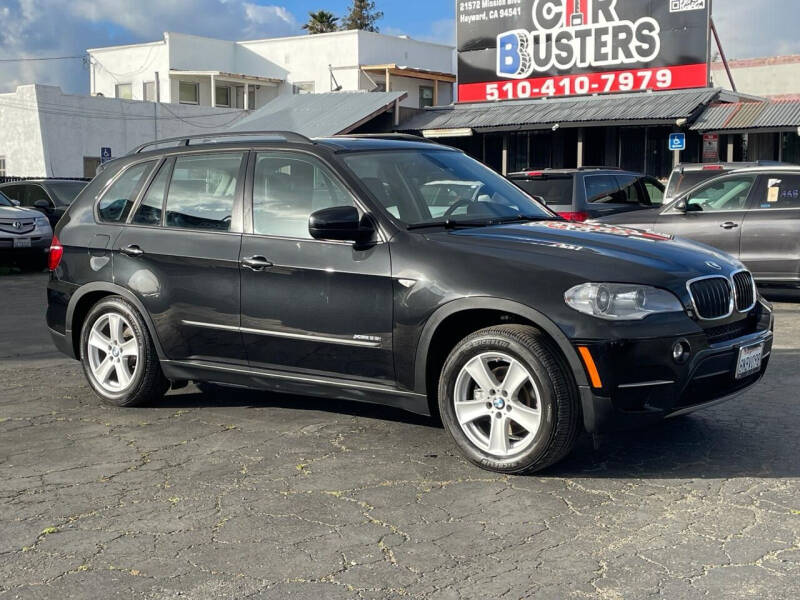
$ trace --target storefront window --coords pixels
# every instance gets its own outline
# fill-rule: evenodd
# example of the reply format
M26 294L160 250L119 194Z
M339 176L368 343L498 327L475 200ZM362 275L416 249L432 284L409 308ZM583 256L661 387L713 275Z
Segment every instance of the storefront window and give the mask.
M800 164L800 136L794 132L782 133L782 161L795 164Z

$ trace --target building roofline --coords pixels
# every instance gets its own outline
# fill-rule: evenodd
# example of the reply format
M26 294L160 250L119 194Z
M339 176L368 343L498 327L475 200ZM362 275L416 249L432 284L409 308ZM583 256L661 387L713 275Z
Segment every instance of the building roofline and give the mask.
M144 47L162 45L166 45L166 36L164 39L156 41L114 46L110 46L95 48L91 48L86 50L87 53L93 53L126 49Z
M748 68L783 65L800 63L800 55L786 55L782 56L764 57L730 60L727 62L731 68ZM720 62L714 62L711 69L720 70L724 69L724 63Z

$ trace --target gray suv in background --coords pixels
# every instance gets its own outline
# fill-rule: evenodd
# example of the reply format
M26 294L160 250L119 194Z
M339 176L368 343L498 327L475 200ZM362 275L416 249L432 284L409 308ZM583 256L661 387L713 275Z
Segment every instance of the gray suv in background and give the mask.
M792 166L787 164L771 161L756 161L754 162L727 162L705 163L685 163L677 165L671 173L667 183L664 198L665 204L670 202L681 194L695 187L704 182L729 172L746 168L765 166L773 167L778 166Z
M19 207L15 202L0 192L0 265L4 266L15 264L24 269L42 270L47 265L48 253L52 239L52 230L47 218L38 211Z
M800 287L800 167L782 166L762 167L736 170L706 181L681 194L663 208L600 218L596 222L653 230L698 241L718 248L740 259L752 272L760 286Z
M547 169L512 173L507 176L512 182L529 194L541 198L549 208L570 221L584 221L588 219L625 212L652 208L662 204L664 187L657 179L638 173L603 167L583 167L575 169Z

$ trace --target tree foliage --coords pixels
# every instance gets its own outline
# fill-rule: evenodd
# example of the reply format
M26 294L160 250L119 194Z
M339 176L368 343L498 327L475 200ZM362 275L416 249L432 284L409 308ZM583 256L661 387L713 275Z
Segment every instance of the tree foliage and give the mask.
M343 21L342 29L350 30L355 29L374 32L380 32L377 23L383 16L383 12L376 10L375 4L374 0L353 0L353 3Z
M303 25L303 29L307 30L309 34L318 34L334 32L338 30L338 24L339 18L329 11L321 10L314 12L309 12L309 19L307 23Z

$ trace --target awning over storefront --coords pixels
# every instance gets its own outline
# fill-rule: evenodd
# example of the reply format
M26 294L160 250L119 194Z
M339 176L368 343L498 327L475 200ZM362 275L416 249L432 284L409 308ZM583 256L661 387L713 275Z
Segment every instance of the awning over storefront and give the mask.
M715 104L706 109L692 125L691 129L695 131L710 132L723 132L727 133L772 130L796 130L800 125L800 100L770 100L759 102L742 102L730 104Z
M407 96L407 92L339 92L335 93L288 95L280 96L230 127L234 131L262 131L285 130L296 132L309 137L323 137L350 132L379 115L395 108L397 104Z
M403 131L422 131L425 135L436 136L437 129L455 131L462 135L469 135L470 130L477 132L510 131L550 128L556 125L562 127L687 124L697 117L713 100L734 101L742 99L724 90L704 88L698 90L651 92L572 98L542 99L523 101L506 101L498 103L462 104L428 109L402 124L399 129Z

